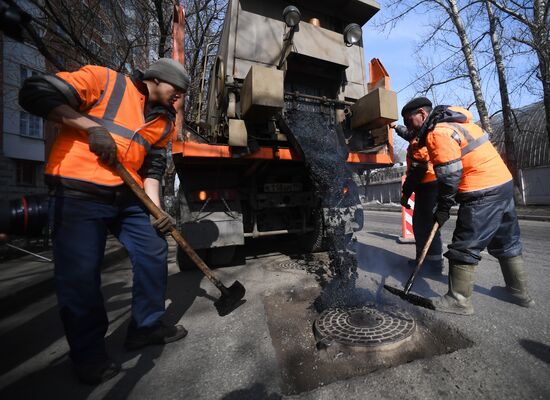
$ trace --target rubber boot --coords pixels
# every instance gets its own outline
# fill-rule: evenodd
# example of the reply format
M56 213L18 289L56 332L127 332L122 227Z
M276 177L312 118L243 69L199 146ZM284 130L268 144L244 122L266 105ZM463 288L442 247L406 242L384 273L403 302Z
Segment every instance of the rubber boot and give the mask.
M475 312L471 303L471 298L473 290L475 265L469 264L459 264L450 260L449 271L449 288L447 294L438 298L431 300L434 306L436 311L464 315L470 315Z
M522 256L517 256L515 257L499 259L499 262L506 286L507 291L511 296L513 302L523 307L532 307L535 303L530 296L527 289L527 280Z

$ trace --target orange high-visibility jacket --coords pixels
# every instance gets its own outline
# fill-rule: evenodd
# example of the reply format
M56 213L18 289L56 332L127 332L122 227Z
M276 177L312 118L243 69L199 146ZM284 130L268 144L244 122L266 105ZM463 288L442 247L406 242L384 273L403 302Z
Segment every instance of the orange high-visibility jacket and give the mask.
M492 188L504 184L512 179L511 174L499 154L491 143L487 134L479 126L472 122L472 116L470 112L460 107L447 107L445 118L436 124L435 128L427 134L426 144L438 181L457 187L459 193L467 193Z
M414 168L421 168L426 170L420 183L428 183L436 181L436 177L433 165L430 160L428 151L426 147L420 147L418 141L418 137L411 140L407 149L406 164L407 162L407 175Z
M164 148L170 139L175 125L166 115L158 115L150 121L145 121L144 111L146 96L140 92L129 77L104 67L88 65L75 72L61 72L56 75L73 88L80 98L80 112L108 129L117 144L117 157L139 184L144 185L138 172L148 152ZM53 147L46 168L46 174L108 186L117 186L123 183L122 179L117 175L116 170L99 162L99 157L90 151L86 132L63 125Z

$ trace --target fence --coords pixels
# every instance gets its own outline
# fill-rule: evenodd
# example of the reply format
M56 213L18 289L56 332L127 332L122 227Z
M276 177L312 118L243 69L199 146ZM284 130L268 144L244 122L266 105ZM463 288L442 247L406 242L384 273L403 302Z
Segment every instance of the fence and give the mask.
M365 199L366 202L373 202L388 203L392 202L395 203L399 203L401 195L401 179L390 182L383 182L369 183L366 188L366 192Z
M550 166L543 166L545 167L526 168L519 171L522 201L522 205L550 205ZM368 183L366 187L364 201L368 202L391 203L399 203L401 195L401 178L389 177L391 178Z
M550 166L543 166L545 167L528 168L520 170L519 174L521 186L521 192L524 205L550 205Z

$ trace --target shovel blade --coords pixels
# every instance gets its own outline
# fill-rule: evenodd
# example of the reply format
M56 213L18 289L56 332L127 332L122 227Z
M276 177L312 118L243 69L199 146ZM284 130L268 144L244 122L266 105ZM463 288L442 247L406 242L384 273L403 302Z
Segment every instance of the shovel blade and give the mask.
M435 310L435 306L433 305L432 301L423 297L409 293L405 293L405 291L386 285L384 285L384 288L393 294L398 296L402 299L414 305L418 306L432 310Z
M246 290L242 284L238 281L235 281L229 288L225 288L222 290L222 294L219 299L214 302L214 305L218 312L219 316L223 316L227 315L237 308L241 305L245 303L245 300L242 300L246 292Z

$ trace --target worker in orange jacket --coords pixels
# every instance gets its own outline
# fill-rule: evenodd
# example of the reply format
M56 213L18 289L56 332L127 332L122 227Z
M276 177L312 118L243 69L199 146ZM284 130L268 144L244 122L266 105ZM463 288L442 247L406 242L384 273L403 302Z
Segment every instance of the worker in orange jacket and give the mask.
M50 191L50 210L55 268L55 282L59 308L76 374L85 383L96 384L115 376L120 368L106 353L104 337L109 326L100 286L100 270L108 232L114 234L127 249L133 266L132 315L125 343L126 349L133 350L150 344L162 344L183 338L188 333L182 325L165 325L161 319L165 311L165 295L167 279L167 245L164 235L173 225L173 220L167 213L151 223L149 213L117 174L116 163L120 162L144 189L154 203L160 207L160 184L166 165L166 146L174 129L175 115L173 103L185 93L189 84L189 76L182 65L171 59L161 59L150 66L144 73L136 70L130 77L105 67L88 65L74 72L60 72L55 75L36 76L26 80L19 94L19 102L27 111L61 124L61 130L51 150L45 172Z
M415 266L419 259L423 248L430 234L433 224L432 214L437 201L437 179L426 148L418 146L418 131L399 125L394 128L398 135L409 142L407 150L407 169L406 178L402 188L402 194L400 202L402 206L410 209L408 202L411 195L415 192L415 201L413 213L413 231L415 238L416 251ZM425 258L424 269L435 274L441 274L443 265L441 233L438 231L435 236ZM421 107L427 112L431 112L432 104L429 99L422 97L409 101L401 110L402 117L411 111Z
M535 304L528 293L520 239L520 231L514 204L512 176L485 132L473 122L471 113L463 108L448 106L436 106L430 114L423 108L412 110L406 114L404 118L408 126L419 130L419 146L426 146L437 177L439 189L437 205L433 217L440 227L448 220L451 207L455 201L459 203L458 217L452 241L445 255L449 260L449 286L447 294L432 301L437 311L467 315L474 313L471 299L474 283L474 271L481 258L480 252L487 247L489 253L499 260L510 301L527 308Z

